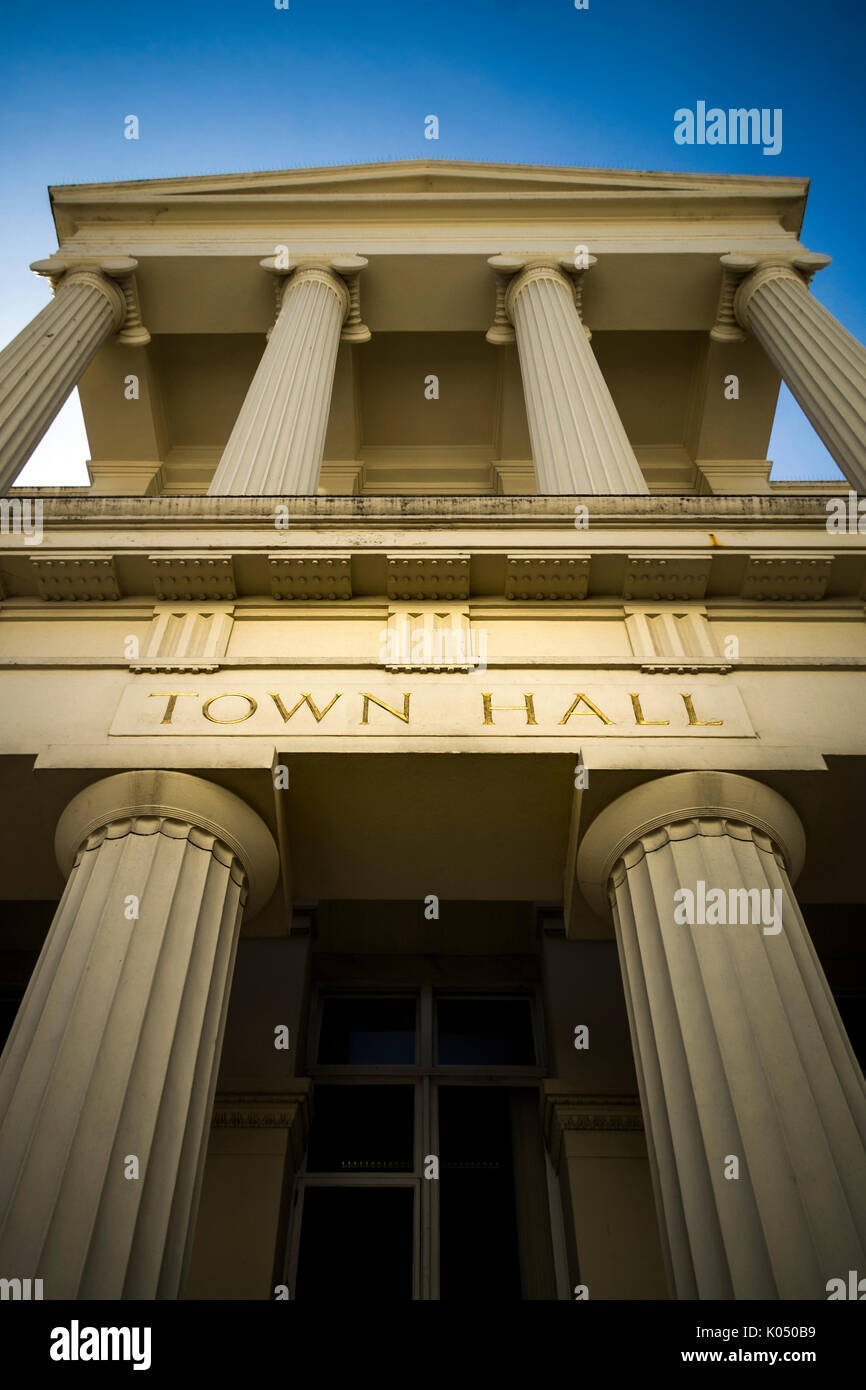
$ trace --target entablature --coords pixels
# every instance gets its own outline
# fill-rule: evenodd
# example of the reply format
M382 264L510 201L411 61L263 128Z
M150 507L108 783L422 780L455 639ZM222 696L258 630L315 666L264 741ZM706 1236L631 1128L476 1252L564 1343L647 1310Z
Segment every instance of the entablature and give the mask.
M9 598L39 596L54 603L106 604L150 594L163 601L221 601L269 597L285 605L313 600L323 604L381 596L416 601L506 599L509 603L576 604L589 600L666 603L735 600L762 605L861 599L866 593L866 540L858 533L828 530L829 506L821 497L654 497L529 498L292 498L286 503L274 498L42 498L41 542L9 534L2 549L2 578Z

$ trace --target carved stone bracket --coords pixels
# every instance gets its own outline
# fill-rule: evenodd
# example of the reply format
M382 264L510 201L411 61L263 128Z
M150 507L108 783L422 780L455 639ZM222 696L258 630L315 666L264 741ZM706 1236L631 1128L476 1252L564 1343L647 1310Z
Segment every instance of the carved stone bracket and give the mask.
M304 551L293 553L270 553L267 558L271 595L276 600L331 600L350 599L352 595L351 551Z
M169 552L148 557L152 569L154 588L157 597L164 600L228 600L237 597L232 555L227 552L191 552L187 553Z
M28 557L35 572L40 596L48 601L96 601L115 600L121 597L113 556L98 552L75 552L64 554L56 552L52 554L38 554Z
M459 600L469 598L470 556L463 553L438 553L407 551L387 554L387 594L389 599L402 600L442 599Z
M505 346L516 342L516 334L505 307L505 297L508 284L513 275L527 264L523 258L512 256L498 255L488 259L488 263L495 272L495 292L496 296L494 321L486 335L486 340L493 345Z
M622 597L627 600L676 601L703 599L705 594L710 572L711 558L710 554L688 554L671 551L647 555L628 555Z
M505 597L511 600L580 600L586 597L589 579L591 554L582 552L544 553L522 551L509 553L506 558Z
M817 556L807 552L749 556L740 594L743 599L772 600L819 600L823 598L833 565L833 557Z
M343 278L349 293L349 307L341 334L341 341L360 344L370 341L372 331L362 322L360 310L360 273L368 263L366 258L357 256L335 258L331 263L331 268Z
M723 273L716 319L710 334L711 340L723 343L744 341L747 335L738 322L734 312L734 299L737 289L743 278L757 266L758 262L752 257L734 254L729 254L721 258Z

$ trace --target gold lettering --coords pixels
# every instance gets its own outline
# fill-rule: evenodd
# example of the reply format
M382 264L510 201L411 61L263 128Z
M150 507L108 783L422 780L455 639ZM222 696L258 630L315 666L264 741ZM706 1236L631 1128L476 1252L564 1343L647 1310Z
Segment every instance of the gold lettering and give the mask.
M568 720L577 710L578 705L583 701L588 707L586 711L579 711L583 715L590 713L594 713L605 725L611 725L615 722L604 715L600 709L583 693L579 693L563 717L559 722L560 726L566 724Z
M640 702L639 695L634 693L630 695L635 717L635 723L642 726L653 725L669 725L670 720L646 720L643 716Z
M287 710L279 695L273 692L269 692L284 722L288 721L303 704L307 704L317 723L321 721L341 696L341 691L335 695L324 710L320 711L309 693L302 693L301 697L290 711Z
M228 692L211 697L202 705L202 713L207 720L219 724L231 724L245 721L255 713L257 708L257 702L251 697L242 693L232 692ZM221 720L211 715L209 711L214 702L224 698L237 698L246 700L250 706L247 713L234 719Z
M524 706L492 706L492 693L482 693L485 726L494 724L493 711L525 710L526 716L526 725L537 725L534 708L534 696L530 693L524 693Z
M363 710L361 724L369 724L369 707L371 703L390 713L407 724L409 723L409 712L410 694L403 693L404 708L402 714L384 702L368 693L361 692L363 697Z
M725 722L721 720L704 721L697 718L693 703L693 698L691 694L681 693L681 698L683 699L689 719L689 725L694 726L720 726Z
M198 692L151 692L148 698L153 698L162 697L167 698L168 702L163 716L160 722L163 724L171 724L173 714L176 704L177 698L188 695L198 699Z

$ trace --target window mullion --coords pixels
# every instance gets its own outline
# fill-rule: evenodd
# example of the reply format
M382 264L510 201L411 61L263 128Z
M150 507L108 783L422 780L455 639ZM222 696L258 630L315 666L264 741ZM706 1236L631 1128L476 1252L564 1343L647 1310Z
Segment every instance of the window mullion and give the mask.
M433 1040L434 1028L433 1005L433 991L431 985L426 984L421 989L419 1015L418 1061L422 1068L429 1069L433 1066Z

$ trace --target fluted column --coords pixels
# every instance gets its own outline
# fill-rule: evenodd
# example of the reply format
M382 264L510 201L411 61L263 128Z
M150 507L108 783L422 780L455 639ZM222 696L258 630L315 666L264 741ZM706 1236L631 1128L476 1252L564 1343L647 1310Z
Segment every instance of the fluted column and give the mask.
M584 894L600 912L610 906L615 924L658 1211L672 1285L679 1299L827 1299L826 1281L866 1267L866 1088L790 885L804 858L804 834L796 813L781 796L747 777L694 771L654 780L619 798L591 824L579 852L578 875ZM720 888L727 897L726 918L682 925L685 889L694 894L693 922L698 920L701 883L705 894ZM740 894L739 925L730 923L731 889L764 892L759 923Z
M574 283L555 261L525 264L509 257L492 257L489 262L499 277L497 320L487 339L498 344L510 340L505 321L511 321L516 335L538 491L543 494L647 494L647 486L581 322Z
M53 259L34 262L31 269L51 279L55 291L53 299L0 354L0 494L5 495L101 345L122 328L132 304L138 312L131 281L137 262L129 257L92 265L67 268L64 261ZM133 342L149 342L149 336L139 323Z
M807 254L787 263L760 263L738 256L722 257L723 266L735 275L743 275L734 296L733 309L737 322L759 341L855 492L866 495L866 350L808 290L812 273L831 263L828 256Z
M318 488L340 333L350 341L363 342L370 336L357 313L357 278L366 261L363 257L348 257L320 265L308 265L283 276L278 288L279 311L266 348L210 486L208 495L314 495ZM261 263L264 268L279 274L272 257Z
M277 855L272 837L259 817L239 798L199 778L172 772L135 772L109 777L85 789L69 805L58 823L56 846L68 882L0 1063L0 1269L20 1277L42 1277L45 1298L173 1298L178 1296L189 1255L240 920L246 897L252 913L271 895L277 876Z

